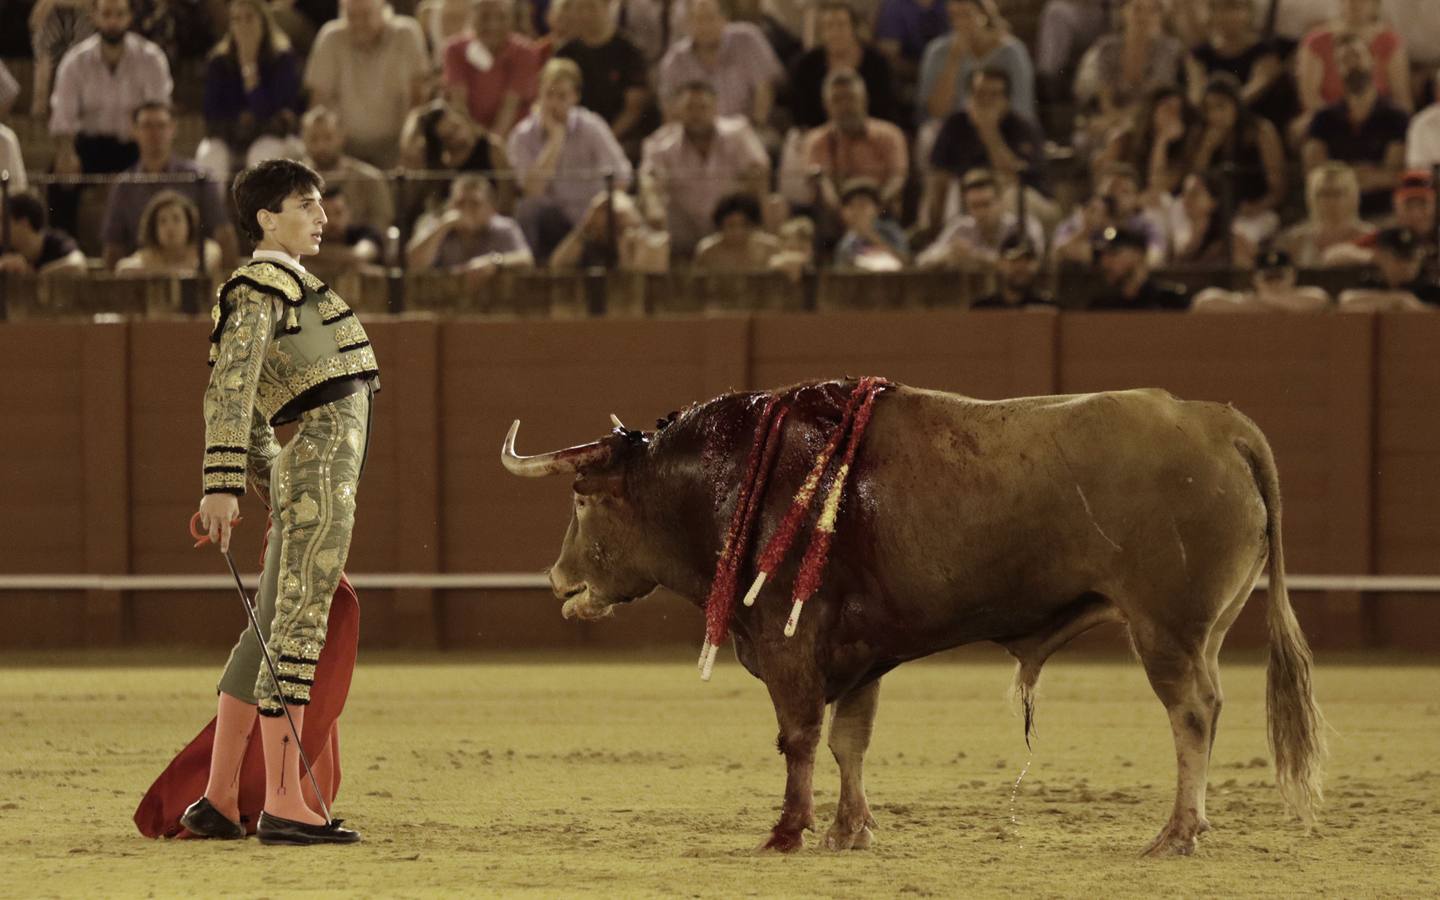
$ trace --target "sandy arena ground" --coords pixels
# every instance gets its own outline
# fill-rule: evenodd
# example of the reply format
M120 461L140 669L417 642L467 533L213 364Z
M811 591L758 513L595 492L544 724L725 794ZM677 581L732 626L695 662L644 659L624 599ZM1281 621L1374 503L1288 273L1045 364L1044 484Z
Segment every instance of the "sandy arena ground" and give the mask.
M161 668L136 665L155 657L118 657L102 667L25 665L12 659L0 666L0 896L652 896L1242 896L1436 897L1440 882L1440 666L1321 660L1316 691L1333 727L1326 818L1314 834L1283 816L1264 740L1263 669L1256 660L1223 665L1227 698L1211 773L1210 832L1195 859L1138 860L1136 856L1167 818L1175 787L1172 742L1164 714L1135 662L1058 657L1042 679L1037 749L1012 803L1012 787L1027 758L1019 721L1004 698L1012 669L990 651L905 666L885 678L866 782L878 826L873 850L835 854L811 845L793 858L753 853L777 814L783 782L773 714L763 688L725 652L710 685L699 683L688 650L640 662L363 656L343 723L346 777L336 812L365 833L361 846L317 849L265 848L256 843L154 842L139 837L129 821L136 801L164 763L212 712L213 665ZM833 813L838 784L834 760L822 749L815 794L821 836ZM262 881L279 861L303 863L304 883Z

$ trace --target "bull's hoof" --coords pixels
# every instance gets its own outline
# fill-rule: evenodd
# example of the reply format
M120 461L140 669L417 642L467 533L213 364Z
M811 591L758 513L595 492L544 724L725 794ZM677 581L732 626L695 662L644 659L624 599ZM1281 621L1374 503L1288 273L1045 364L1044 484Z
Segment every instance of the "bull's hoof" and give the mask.
M1201 829L1193 825L1187 827L1173 821L1165 826L1141 855L1145 857L1156 858L1175 855L1182 856L1192 856L1198 847L1197 834Z
M777 827L772 832L768 839L758 848L760 852L794 853L803 849L805 845L803 830L783 830Z
M853 850L865 850L870 848L873 840L873 834L868 824L862 822L857 829L836 822L829 831L825 839L825 849L836 851Z

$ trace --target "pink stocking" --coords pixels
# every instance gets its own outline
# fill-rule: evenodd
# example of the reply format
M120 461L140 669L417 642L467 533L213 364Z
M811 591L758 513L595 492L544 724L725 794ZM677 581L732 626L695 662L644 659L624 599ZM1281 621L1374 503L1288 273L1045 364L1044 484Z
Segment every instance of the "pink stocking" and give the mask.
M280 818L316 825L325 824L324 817L310 809L305 800L306 793L301 779L307 779L299 758L299 748L284 715L276 717L261 716L260 723L266 770L266 788L264 811ZM289 708L297 729L303 734L304 706L294 705Z
M233 821L240 821L238 798L240 783L240 773L257 713L256 706L222 692L219 696L208 783L204 795L218 811Z

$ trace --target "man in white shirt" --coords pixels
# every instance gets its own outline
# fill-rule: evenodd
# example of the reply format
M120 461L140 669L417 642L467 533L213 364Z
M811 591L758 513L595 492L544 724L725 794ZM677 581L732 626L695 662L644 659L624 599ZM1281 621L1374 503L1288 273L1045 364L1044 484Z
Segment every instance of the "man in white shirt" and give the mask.
M1436 70L1435 77L1437 100L1429 106L1415 114L1409 122L1406 140L1406 167L1412 169L1428 169L1440 164L1440 70Z
M395 14L382 0L341 0L341 17L326 24L319 32L307 64L304 81L311 94L311 102L337 110L348 137L347 152L381 168L392 166L398 157L399 139L407 112L422 101L431 68L421 28L414 18Z

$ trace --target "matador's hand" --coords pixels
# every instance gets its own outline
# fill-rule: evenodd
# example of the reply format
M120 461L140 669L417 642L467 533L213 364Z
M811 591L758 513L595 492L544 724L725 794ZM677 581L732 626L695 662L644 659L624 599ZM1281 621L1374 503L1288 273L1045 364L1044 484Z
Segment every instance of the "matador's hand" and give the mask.
M199 506L199 532L208 535L208 539L213 543L217 543L222 552L228 552L229 542L233 526L239 522L238 514L239 510L238 498L229 493L213 493L204 496Z

